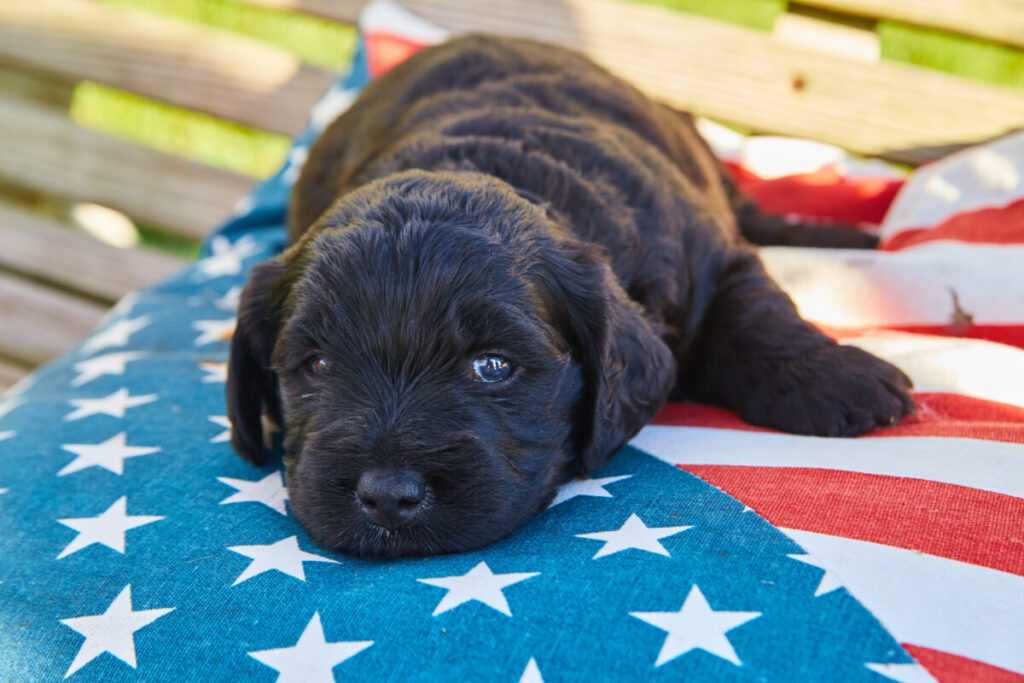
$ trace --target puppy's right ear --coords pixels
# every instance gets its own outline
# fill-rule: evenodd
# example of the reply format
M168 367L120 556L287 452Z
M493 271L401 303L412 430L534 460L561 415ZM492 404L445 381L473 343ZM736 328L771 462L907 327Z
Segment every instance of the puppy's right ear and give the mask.
M264 410L280 425L281 421L277 374L271 369L271 358L280 323L279 294L285 262L275 259L253 267L250 273L250 280L241 294L236 328L232 339L226 386L227 411L231 426L231 442L238 455L256 465L264 465L268 457L264 446L261 416Z
M580 365L584 383L577 419L576 445L578 474L590 474L598 469L648 422L663 405L675 383L676 363L673 355L639 305L629 300L602 253L585 243L565 241L545 254L540 270L559 320L558 325L571 345L574 358Z

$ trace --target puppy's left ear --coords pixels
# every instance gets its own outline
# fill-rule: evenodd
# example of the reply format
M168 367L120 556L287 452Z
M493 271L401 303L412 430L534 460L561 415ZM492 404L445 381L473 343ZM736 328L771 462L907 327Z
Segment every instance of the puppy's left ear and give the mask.
M599 469L612 455L644 426L664 404L676 381L676 363L672 353L646 318L641 307L629 299L600 251L584 243L568 242L559 245L558 254L546 260L547 284L555 302L560 327L571 345L574 358L581 365L584 383L575 442L580 474L587 474Z
M271 368L271 358L280 322L280 313L276 301L285 262L275 259L252 267L249 280L240 297L237 324L232 340L226 387L228 417L231 423L231 443L238 454L246 460L257 465L265 464L267 457L264 446L261 416L265 407L270 417L280 424L281 420L277 375Z

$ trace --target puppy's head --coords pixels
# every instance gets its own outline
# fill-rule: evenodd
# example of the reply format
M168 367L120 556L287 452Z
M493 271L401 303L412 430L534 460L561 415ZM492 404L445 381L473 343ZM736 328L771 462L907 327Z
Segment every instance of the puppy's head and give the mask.
M230 362L227 393L233 445L244 458L262 464L261 409L283 420L290 499L295 513L318 542L333 549L363 555L392 556L432 554L476 548L504 536L549 503L559 483L597 468L647 421L665 400L675 376L673 357L634 304L628 301L599 251L566 237L544 212L499 181L474 174L407 172L367 185L337 202L304 237L281 257L256 267L242 297Z

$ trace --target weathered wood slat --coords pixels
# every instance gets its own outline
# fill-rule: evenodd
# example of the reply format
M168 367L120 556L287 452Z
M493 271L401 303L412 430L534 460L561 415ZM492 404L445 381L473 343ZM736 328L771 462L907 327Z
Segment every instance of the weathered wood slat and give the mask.
M304 64L285 51L248 38L131 9L105 6L79 0L34 0L30 2L0 2L0 57L79 79L89 79L181 106L279 133L294 134L302 129L310 107L328 87L333 77L330 72Z
M10 363L0 359L0 394L1 394L15 384L30 371L28 368Z
M103 306L5 274L0 272L0 331L0 355L27 365L39 365L70 349L97 325L105 311Z
M800 4L866 17L891 19L1018 46L1024 48L1024 0L799 0Z
M0 203L0 241L4 245L0 252L0 267L15 271L63 288L81 292L112 303L129 293L166 277L181 269L185 261L163 253L141 249L123 249L106 244L68 226L11 205Z
M684 109L759 130L826 141L860 153L872 154L991 138L1024 123L1024 94L1014 89L973 82L920 67L884 62L871 66L776 44L768 34L651 6L621 3L608 0L566 0L558 4L543 0L478 0L468 12L464 0L404 0L402 5L455 32L482 31L517 35L563 43L581 50L651 94Z
M52 74L31 69L0 59L0 97L15 97L34 101L64 109L70 105L75 83Z
M257 5L276 9L300 12L343 23L353 24L358 21L360 11L369 0L242 0L248 4ZM405 5L404 1L398 3Z
M825 16L809 16L803 13L783 12L776 17L771 35L778 44L807 49L825 55L831 55L868 64L874 64L879 61L881 53L880 40L873 23L864 21L860 25L855 21L845 22L833 20L838 16L818 10L810 10Z
M229 214L235 202L247 192L253 182L249 178L189 161L78 127L62 112L33 103L10 98L1 98L0 108L0 179L46 194L76 200L96 202L122 211L138 221L158 226L185 236L202 237Z

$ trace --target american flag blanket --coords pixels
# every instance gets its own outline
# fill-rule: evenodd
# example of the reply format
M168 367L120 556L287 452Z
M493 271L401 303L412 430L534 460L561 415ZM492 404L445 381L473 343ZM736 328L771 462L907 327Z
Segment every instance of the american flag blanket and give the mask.
M883 238L879 252L764 248L763 258L806 316L845 343L859 345L900 365L915 380L919 415L862 438L835 440L788 435L751 427L726 410L672 403L594 478L565 486L552 506L511 537L473 553L385 562L334 555L315 546L291 515L281 464L253 469L231 452L223 395L228 342L247 269L283 248L287 193L318 130L351 102L368 77L445 32L375 2L363 23L364 38L351 72L326 94L279 174L254 189L192 267L159 286L127 297L75 351L32 375L0 401L0 681L262 681L377 680L1024 681L1024 200L1024 135L957 154L909 176L811 143L734 136L706 129L744 188L772 211L874 224Z

